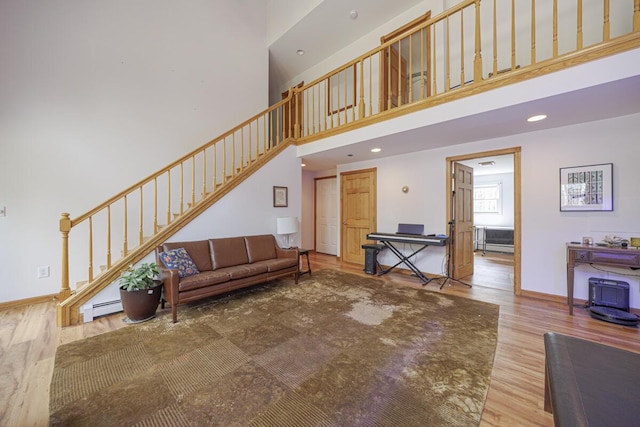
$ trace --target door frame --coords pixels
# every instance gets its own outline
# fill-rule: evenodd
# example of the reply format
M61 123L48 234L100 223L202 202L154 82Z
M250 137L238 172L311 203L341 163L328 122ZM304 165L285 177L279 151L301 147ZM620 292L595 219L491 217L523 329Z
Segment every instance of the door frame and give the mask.
M521 147L513 147L509 148L473 153L448 157L445 159L446 163L446 177L445 181L446 187L445 193L446 219L446 225L453 219L450 203L450 197L452 190L452 180L453 164L457 162L486 157L504 155L513 155L514 171L514 272L514 276L513 283L515 295L521 295ZM454 236L449 237L454 239Z

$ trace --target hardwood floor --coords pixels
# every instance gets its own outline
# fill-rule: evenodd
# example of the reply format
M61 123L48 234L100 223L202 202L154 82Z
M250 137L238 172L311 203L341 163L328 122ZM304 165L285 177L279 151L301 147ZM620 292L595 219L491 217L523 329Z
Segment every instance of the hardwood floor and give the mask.
M513 282L514 260L513 254L491 252L487 252L483 255L481 250L474 253L474 274L462 279L464 282L477 283L481 283L486 287L490 287L496 289L500 289L513 292L514 286Z
M446 285L441 291L435 281L424 287L427 291L440 292L467 297L500 305L499 335L490 387L482 416L481 426L553 426L553 417L543 411L544 383L544 356L543 333L550 331L581 337L640 353L640 329L621 326L592 319L583 309L575 309L575 316L569 316L566 305L552 302L513 296L513 291L492 287L490 271L480 275L478 270L471 278L472 289L455 283ZM122 313L107 316L86 324L60 329L55 324L55 302L44 303L0 311L0 426L44 426L48 424L49 387L56 349L62 344L127 326L122 320ZM312 271L330 268L363 275L362 266L343 263L331 256L310 252ZM417 288L423 288L418 279L408 275L394 272L379 278L390 283Z

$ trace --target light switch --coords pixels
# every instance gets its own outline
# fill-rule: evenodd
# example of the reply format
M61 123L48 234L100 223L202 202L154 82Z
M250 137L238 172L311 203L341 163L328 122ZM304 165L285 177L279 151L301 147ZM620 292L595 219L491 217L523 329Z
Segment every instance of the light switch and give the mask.
M45 278L49 277L50 273L50 269L49 266L41 266L37 268L37 278Z

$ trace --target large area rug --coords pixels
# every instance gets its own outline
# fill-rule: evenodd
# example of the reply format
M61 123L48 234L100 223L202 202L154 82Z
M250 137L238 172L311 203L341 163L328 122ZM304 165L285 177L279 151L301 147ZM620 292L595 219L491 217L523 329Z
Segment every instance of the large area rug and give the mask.
M149 321L58 347L50 391L50 425L125 426L346 426L478 426L489 383L497 339L498 306L421 289L401 288L380 280L325 269L300 280L299 286L286 279L179 309L179 322L173 325L168 311Z

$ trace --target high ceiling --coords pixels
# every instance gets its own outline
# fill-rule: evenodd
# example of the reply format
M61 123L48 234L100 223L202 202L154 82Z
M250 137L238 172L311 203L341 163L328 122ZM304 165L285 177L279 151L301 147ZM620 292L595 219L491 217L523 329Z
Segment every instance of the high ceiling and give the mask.
M280 87L287 82L304 71L319 63L341 49L374 30L392 18L423 2L419 0L324 0L276 41L269 46L270 80L270 87ZM351 19L351 11L357 11L357 19ZM304 50L304 55L298 55L297 50Z
M573 69L572 73L557 72L522 84L512 85L494 92L488 97L499 98L501 102L487 101L487 93L458 101L455 107L444 105L435 108L452 110L433 121L424 111L413 113L413 124L405 126L397 124L411 121L403 116L372 131L365 128L349 132L347 137L339 135L299 147L299 153L308 170L325 170L334 168L338 165L465 143L503 137L632 114L640 113L640 48L631 54L605 58ZM270 47L271 84L286 82L394 17L423 2L418 0L324 0ZM548 114L547 120L533 124L526 122L527 117L540 113ZM458 105L466 106L467 114L458 114ZM349 15L352 10L358 11L358 18L354 20ZM372 147L382 148L382 153L370 153ZM491 104L491 108L475 108L479 104ZM305 56L296 55L297 49L305 49Z

